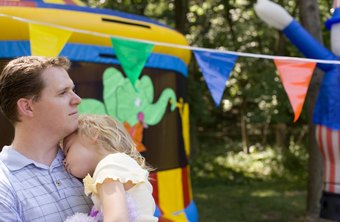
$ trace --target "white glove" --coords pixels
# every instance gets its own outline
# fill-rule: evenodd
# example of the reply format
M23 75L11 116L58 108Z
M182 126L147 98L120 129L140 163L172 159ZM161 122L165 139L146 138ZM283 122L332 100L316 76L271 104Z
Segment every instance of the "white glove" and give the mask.
M256 14L265 22L269 25L272 26L277 29L282 30L288 26L293 19L291 15L282 7L279 5L268 0L257 0L257 2L254 7Z
M340 23L335 23L337 24L333 24L331 28L331 47L332 51L335 55L340 56L340 43L339 39L340 35Z

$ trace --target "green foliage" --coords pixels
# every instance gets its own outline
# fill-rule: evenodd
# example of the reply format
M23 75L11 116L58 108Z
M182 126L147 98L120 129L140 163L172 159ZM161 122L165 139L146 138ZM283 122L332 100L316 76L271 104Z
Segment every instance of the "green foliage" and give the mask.
M237 142L228 141L227 143L219 143L214 140L214 143L208 142L201 145L201 148L199 153L195 155L191 163L192 175L193 181L202 185L205 181L209 181L209 183L238 184L244 184L253 181L293 181L302 185L305 184L307 175L307 155L305 147L296 144L292 141L288 149L283 151L269 147L262 147L258 144L250 147L250 155L239 151L241 144Z
M295 142L291 141L288 147L288 149L283 150L282 161L283 166L285 171L285 177L292 179L304 181L308 180L307 179L307 167L308 157L306 148L294 143Z
M193 77L194 83L190 78L188 82L189 91L189 101L194 110L191 117L198 127L208 132L213 131L226 132L238 125L241 115L246 117L247 124L253 127L260 126L265 124L288 123L292 121L293 115L287 96L283 88L275 67L271 60L259 59L254 59L247 57L240 57L227 83L222 103L220 107L216 108L212 101L210 93L206 88L204 81L198 77ZM252 8L254 2L246 1L226 1L212 0L206 1L201 5L196 1L190 1L188 17L190 27L186 36L191 44L207 48L217 48L240 52L259 53L277 55L297 55L297 51L292 45L288 44L284 47L284 51L279 51L279 41L281 38L279 32L267 26L257 18ZM196 85L201 84L200 91L190 89L192 84ZM202 93L205 101L202 103L201 99L195 98ZM300 122L305 124L306 118L302 115ZM200 75L202 74L191 71L191 75ZM207 110L212 115L204 115ZM258 142L261 142L261 138L258 138ZM293 10L294 4L290 8Z
M99 8L106 8L114 10L118 10L129 13L143 15L144 13L145 8L149 1L145 0L86 0L88 5Z

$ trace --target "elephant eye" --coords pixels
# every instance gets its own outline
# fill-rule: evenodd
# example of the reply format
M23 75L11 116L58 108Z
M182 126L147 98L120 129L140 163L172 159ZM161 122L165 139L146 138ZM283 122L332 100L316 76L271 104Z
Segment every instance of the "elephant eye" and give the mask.
M142 102L140 98L136 98L135 103L135 104L137 107L141 106L141 102Z

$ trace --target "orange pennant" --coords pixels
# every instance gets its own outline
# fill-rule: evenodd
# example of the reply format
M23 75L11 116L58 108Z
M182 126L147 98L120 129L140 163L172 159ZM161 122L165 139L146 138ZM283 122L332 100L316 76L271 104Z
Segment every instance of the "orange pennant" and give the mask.
M294 112L294 122L296 122L300 115L302 110L306 95L313 72L315 68L316 64L315 62L308 62L293 60L284 60L274 59L274 62L277 68L282 82Z

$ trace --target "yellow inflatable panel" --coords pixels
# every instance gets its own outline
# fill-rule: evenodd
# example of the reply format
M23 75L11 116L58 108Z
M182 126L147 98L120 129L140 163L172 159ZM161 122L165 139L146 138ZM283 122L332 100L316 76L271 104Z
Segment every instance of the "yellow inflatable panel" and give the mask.
M188 44L183 35L176 31L156 24L104 14L98 14L86 12L48 8L43 8L12 6L0 6L0 13L5 15L14 16L34 21L63 26L79 30L83 30L105 34L114 36L118 36L146 40L187 46ZM28 24L25 22L5 17L0 17L0 23L3 30L0 35L0 41L7 40L29 40L29 33ZM72 43L106 46L111 46L111 42L109 38L93 35L74 32L68 41ZM187 64L189 63L191 55L191 51L173 47L168 47L155 45L153 52L171 55L179 58Z

